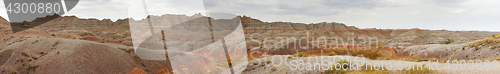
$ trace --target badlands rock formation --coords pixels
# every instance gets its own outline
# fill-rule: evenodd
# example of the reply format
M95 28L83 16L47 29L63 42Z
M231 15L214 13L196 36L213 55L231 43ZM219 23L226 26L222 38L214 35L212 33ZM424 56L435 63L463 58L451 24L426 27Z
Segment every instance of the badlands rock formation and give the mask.
M212 58L214 57L226 57L224 52L210 49L223 49L222 47L209 44L220 43L218 39L229 34L229 39L244 37L244 43L228 43L229 46L246 46L246 51L227 51L232 55L251 53L258 53L258 55L248 54L257 58L264 54L271 55L280 55L293 54L300 52L327 50L322 45L334 46L351 43L357 46L369 46L378 44L388 48L403 49L397 53L400 56L416 56L426 58L430 58L449 59L447 58L470 59L489 58L497 54L495 50L486 49L494 45L483 45L478 49L474 47L463 47L463 45L469 45L472 41L486 37L490 37L490 33L476 32L448 31L413 29L361 29L341 23L329 22L306 24L302 23L280 22L265 22L245 16L238 16L234 18L224 20L216 19L199 15L188 16L184 15L173 15L168 14L159 16L148 16L151 20L153 31L161 37L161 31L163 30L166 36L164 39L169 43L168 48L173 50L177 48L190 48L188 49L178 49L174 54L178 54L178 56L169 56L169 59L185 61L190 62L176 62L176 71L172 71L168 61L150 61L137 58L133 46L138 46L142 43L132 43L138 38L140 42L145 41L150 37L146 34L151 34L151 29L147 20L121 19L114 22L108 19L101 20L95 19L83 19L73 16L63 16L47 22L33 28L26 28L39 21L44 21L44 18L37 19L33 22L14 23L10 23L4 19L0 19L0 65L1 73L7 73L13 71L20 73L79 73L83 72L90 73L135 73L139 72L158 73L166 73L170 72L183 73L205 73L222 72L227 71L228 62L236 66L243 64L249 58L234 56L230 58L238 58L230 62L224 61L227 58ZM231 33L236 26L228 23L240 23L234 21L240 21L243 35ZM27 29L13 33L12 29L10 25L15 25L13 29L20 28ZM471 54L463 56L451 56L454 54ZM287 48L285 47L307 47L309 48ZM326 41L328 43L321 43L316 40ZM58 15L46 16L47 19ZM435 46L446 44L450 46ZM440 50L440 48L451 48L444 50ZM164 41L161 38L155 41ZM447 54L435 53L434 52L448 53ZM247 73L260 73L251 71ZM193 70L182 70L188 68ZM228 49L238 49L236 47Z

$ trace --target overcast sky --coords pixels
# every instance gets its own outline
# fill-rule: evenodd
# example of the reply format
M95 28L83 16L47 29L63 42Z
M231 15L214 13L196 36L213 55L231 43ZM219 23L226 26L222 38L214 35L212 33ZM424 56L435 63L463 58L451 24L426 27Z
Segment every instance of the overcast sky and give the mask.
M146 0L149 13L153 15L170 14L179 14L192 15L196 13L202 13L204 16L206 12L219 12L230 13L238 15L243 15L269 22L280 21L307 23L332 22L344 23L350 26L355 26L361 28L387 28L391 29L402 28L417 28L441 30L441 29L456 30L475 30L500 31L500 0L237 0L159 0ZM136 19L144 18L146 15L142 6L142 0L81 0L77 6L65 15L74 15L83 18L96 18L98 19L109 18L113 20L129 17ZM7 17L6 12L0 12L0 15L5 18ZM3 1L0 10L5 11Z

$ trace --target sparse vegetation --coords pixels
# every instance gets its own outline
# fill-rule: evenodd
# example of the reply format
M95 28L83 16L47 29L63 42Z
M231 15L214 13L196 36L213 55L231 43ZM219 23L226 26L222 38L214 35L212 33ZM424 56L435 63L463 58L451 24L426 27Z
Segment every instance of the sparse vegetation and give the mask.
M17 72L13 70L12 71L11 69L10 74L17 74Z
M349 66L350 62L346 60L342 60L336 63L342 64L346 64L341 67L345 68L349 68Z
M55 53L59 54L61 52L58 51Z
M35 43L39 41L37 40L36 40L31 43Z
M258 66L262 66L261 67L266 65L267 64L263 62Z
M145 67L146 67L145 63L143 62L141 62L141 65Z
M447 41L445 41L446 44L450 44L452 41L452 40L448 38Z
M29 66L25 69L28 71L29 71L38 67L37 65L31 66L32 65L27 65Z
M118 47L118 49L119 49L128 53L134 52L133 51L133 49L131 48L126 48Z
M45 52L44 51L40 51L39 54L45 54Z
M276 68L274 67L270 69L272 70L270 71L276 71Z
M56 41L53 45L52 49L56 49L56 45L60 42L58 41Z
M269 64L270 63L272 62L269 60L268 61L264 61Z
M136 64L139 64L140 61L143 61L136 55L134 56Z
M134 49L133 48L129 48L129 50L128 48L126 52L129 53L134 52Z
M139 64L145 67L146 67L146 65L139 56L136 55L134 56L136 64Z
M494 49L499 47L496 45L492 46L491 49Z
M495 34L493 38L498 39L500 38L500 34L497 34L496 36Z
M324 56L333 56L337 54L334 53L325 53Z
M414 61L418 62L422 61L422 59L416 56L415 56L411 58L410 61Z
M24 52L21 53L22 55L23 56L29 57L29 55Z
M60 41L56 41L54 45L53 46L57 45L59 42Z
M307 57L307 54L303 52L300 52L296 54L293 56L300 57Z
M499 35L495 35L495 37L490 37L485 39L481 41L476 42L468 45L468 47L474 47L477 51L480 47L481 49L481 46L490 45L496 43L500 43L500 40L496 38L499 37L500 37Z

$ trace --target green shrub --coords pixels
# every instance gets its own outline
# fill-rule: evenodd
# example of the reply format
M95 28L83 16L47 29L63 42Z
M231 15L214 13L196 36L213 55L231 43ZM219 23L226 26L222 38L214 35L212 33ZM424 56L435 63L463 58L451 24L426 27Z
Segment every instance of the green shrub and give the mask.
M336 63L338 63L344 66L341 67L345 68L349 68L349 66L350 62L346 60L342 60L338 62Z
M262 66L261 67L266 65L267 64L263 62L258 66Z
M276 71L276 68L274 67L270 69L272 70L270 71Z
M448 38L446 42L446 44L450 44L452 41L452 40Z
M38 52L41 54L42 54L46 53L43 51Z
M269 59L268 61L264 61L267 63L271 63L271 61Z
M29 71L38 67L36 64L35 66L27 65L29 66L25 69L28 71Z
M24 56L28 57L29 55L24 52L20 53Z
M303 52L300 52L296 54L293 56L302 57L306 57L307 55L307 54Z
M418 62L422 61L422 59L416 56L415 56L411 58L410 61L414 61Z
M10 74L17 74L17 72L13 70L12 71L11 69Z
M325 53L324 56L333 56L337 54L331 53Z
M496 45L492 46L491 49L494 49L499 47Z
M141 62L141 65L145 67L146 67L145 63L143 62Z

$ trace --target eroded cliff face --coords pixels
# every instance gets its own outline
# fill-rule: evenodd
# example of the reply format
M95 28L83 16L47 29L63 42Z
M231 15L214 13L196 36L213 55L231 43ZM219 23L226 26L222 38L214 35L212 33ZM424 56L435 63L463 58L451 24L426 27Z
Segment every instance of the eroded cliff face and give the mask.
M241 22L245 29L266 29L270 30L277 29L286 29L305 30L355 30L359 29L353 26L346 26L345 24L341 23L334 23L336 22L326 23L327 22L308 24L300 23L282 22L263 22L257 19L254 19L250 17L244 16L242 17L238 17L242 20Z
M255 43L251 43L252 39L261 41L261 42L268 38L274 39L280 37L287 38L294 37L298 39L304 37L308 37L312 40L320 37L335 38L339 38L343 40L367 38L373 38L377 39L381 42L388 43L393 43L391 45L399 46L400 45L408 46L418 44L441 44L453 41L450 43L462 43L470 41L472 39L481 39L479 38L490 35L484 35L467 32L453 31L426 30L414 29L359 29L353 26L347 26L342 23L337 23L333 22L327 23L326 22L309 24L285 22L265 22L245 16L237 16L241 22L243 27L248 48L252 48L261 44ZM101 42L105 42L125 44L131 46L133 37L131 34L150 34L148 21L144 19L136 20L130 18L124 19L120 19L114 22L108 19L99 20L97 19L83 19L73 16L65 16L56 18L32 29L35 30L42 30L39 32L44 32L57 37L58 36L65 38L76 39L81 39ZM197 14L190 16L182 15L164 14L166 15L154 16L148 16L151 20L151 22L156 33L165 28L192 28L209 29L208 21L214 19ZM33 22L26 22L19 24L13 24L15 25L24 26L30 23L37 23L37 21L46 21L45 18L52 18L59 15L53 15L42 18L38 18ZM85 37L80 35L85 33L90 33L95 34L94 37ZM210 34L205 32L193 33L194 34ZM224 30L219 33L226 33ZM9 24L4 19L4 23ZM12 33L4 33L8 35ZM227 28L223 26L220 28ZM217 24L217 22L211 22Z

